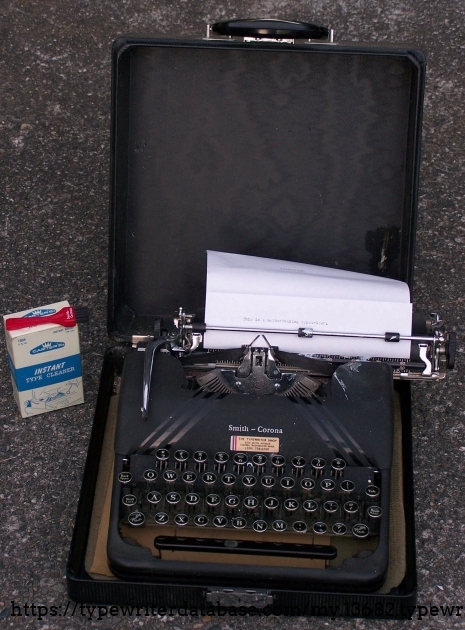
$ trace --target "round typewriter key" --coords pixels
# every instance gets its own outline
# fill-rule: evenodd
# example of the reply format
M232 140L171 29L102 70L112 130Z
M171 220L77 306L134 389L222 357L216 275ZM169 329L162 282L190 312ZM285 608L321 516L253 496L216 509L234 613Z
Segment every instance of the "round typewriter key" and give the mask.
M244 465L248 460L248 456L244 453L236 453L233 457L233 462L236 464L240 465Z
M243 503L244 507L248 509L254 509L258 506L259 502L259 501L256 497L250 496L248 496L244 498Z
M170 452L166 449L158 449L156 452L156 459L160 462L166 462L169 458Z
M242 483L247 487L251 487L255 485L256 481L257 481L255 476L247 474L248 475L243 475L242 479Z
M285 489L291 489L293 488L295 484L295 480L292 478L288 477L285 477L281 478L280 483L281 487Z
M166 470L163 474L163 479L166 481L170 483L174 482L177 478L177 473L174 471L170 470Z
M208 523L208 517L204 515L197 515L196 517L195 515L194 521L195 525L202 527L207 525Z
M323 479L320 484L320 486L323 490L328 492L334 490L335 486L335 482L331 479Z
M187 471L182 474L182 480L186 483L190 484L194 483L197 477L196 473L195 473L191 471Z
M170 504L171 505L175 505L180 502L181 497L179 493L177 492L170 492L166 494L166 502Z
M307 530L307 526L305 522L303 521L296 521L295 523L294 521L293 527L294 531L298 533L305 533Z
M320 476L323 472L326 464L325 459L318 457L312 459L311 464L313 471L313 472L316 476Z
M315 512L318 509L318 505L316 501L312 500L305 500L303 503L303 508L306 512L311 513Z
M224 485L229 486L231 486L235 484L236 478L234 474L230 473L225 473L222 477L221 479Z
M232 495L228 495L224 498L224 502L226 506L230 508L234 508L238 506L240 504L240 500L238 496L231 494Z
M349 493L349 492L353 492L355 488L355 483L350 480L345 480L340 483L340 487L342 491Z
M323 506L326 513L332 514L338 511L339 507L338 503L335 501L326 501Z
M215 473L207 472L202 475L202 479L204 483L209 484L214 484L217 478L216 474Z
M265 465L267 461L267 457L265 455L261 454L256 454L252 456L252 461L255 467L257 468L257 472L261 472L264 468Z
M225 527L227 524L228 520L225 516L219 515L218 515L214 517L213 522L214 526L217 527Z
M158 512L160 513L155 514L154 519L155 523L160 525L165 524L169 522L169 515L163 512Z
M264 501L264 505L266 509L271 510L272 510L276 509L279 505L279 501L277 498L273 497L266 497Z
M339 458L335 458L331 463L332 471L332 473L336 478L341 477L346 466L346 462L343 459Z
M352 528L352 532L355 537L360 538L366 538L369 534L369 530L368 526L362 523L356 523Z
M132 479L132 476L130 472L120 472L118 476L118 481L119 479L120 483L125 484L129 483Z
M148 502L152 504L157 504L161 501L162 497L162 495L157 491L152 491L148 492L146 497Z
M275 481L274 477L267 475L261 478L261 483L263 487L267 488L271 488L275 485Z
M188 524L189 517L185 514L178 514L174 517L174 521L176 525L183 526Z
M378 487L374 485L370 485L365 489L365 493L368 498L373 499L379 497L380 491L379 487Z
M144 479L149 482L156 480L157 476L158 475L156 471L152 469L147 469L149 470L145 470L143 474Z
M342 535L346 534L347 530L347 528L345 524L341 523L335 523L332 528L332 532L336 535Z
M266 521L262 520L257 520L252 525L254 530L258 533L264 532L266 531L268 526Z
M138 511L136 511L131 513L128 517L128 522L131 526L135 527L139 527L143 525L145 521L145 517L143 513Z
M309 478L305 478L301 480L300 484L303 490L309 491L315 488L315 483L313 479Z
M292 459L292 472L298 476L302 474L304 470L306 463L306 459L300 456L297 456Z
M200 501L200 496L196 493L187 493L185 496L185 503L189 506L193 506L197 505Z
M280 455L272 455L271 458L271 463L274 470L276 472L279 474L284 470L285 465L286 461L284 456Z
M220 504L221 499L219 495L217 494L208 494L205 500L206 504L210 507L215 507Z
M349 515L353 515L357 513L359 509L359 505L357 502L353 501L349 501L344 504L344 511Z
M182 449L175 452L174 457L177 466L181 467L185 466L189 456L188 452Z
M287 512L293 512L298 509L299 505L299 501L295 499L286 499L284 502L284 506Z
M313 525L313 529L314 533L318 534L322 534L326 533L327 529L327 527L325 523L323 522L317 522Z
M371 518L376 519L380 518L382 515L382 511L381 507L373 505L368 507L367 511L367 515Z
M272 528L276 531L279 532L285 531L287 527L287 525L285 521L280 519L276 519L272 524Z
M197 465L197 467L201 468L206 462L208 458L207 453L203 451L197 451L193 454L193 458Z
M123 505L130 507L134 506L137 502L137 498L135 495L131 494L126 494L128 495L123 496L122 501Z
M239 529L246 527L247 523L246 519L242 517L235 517L231 519L231 522L234 528Z
M229 455L227 453L223 452L218 452L214 455L214 459L216 463L220 464L224 464L228 461L229 457Z

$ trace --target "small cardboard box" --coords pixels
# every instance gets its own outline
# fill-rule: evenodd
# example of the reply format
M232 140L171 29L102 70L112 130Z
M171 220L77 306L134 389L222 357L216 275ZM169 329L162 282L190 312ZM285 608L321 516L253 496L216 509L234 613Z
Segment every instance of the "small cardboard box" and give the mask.
M84 402L78 325L69 328L53 323L31 327L27 326L28 317L50 315L69 305L67 301L56 303L4 316L4 324L10 317L20 317L25 319L25 327L18 330L5 331L9 365L11 372L14 396L23 418Z

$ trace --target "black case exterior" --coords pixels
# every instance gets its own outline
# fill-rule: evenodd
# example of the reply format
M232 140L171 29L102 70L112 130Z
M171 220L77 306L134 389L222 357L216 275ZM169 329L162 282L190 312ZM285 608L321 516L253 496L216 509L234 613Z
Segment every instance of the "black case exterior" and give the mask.
M326 615L337 606L338 615L402 618L416 599L416 585L409 383L395 384L401 395L403 419L403 466L407 538L407 569L404 581L389 595L328 593L291 589L279 580L262 594L243 593L252 588L245 571L236 593L222 593L223 585L163 584L91 579L83 569L106 417L115 374L119 374L132 336L152 334L158 318L169 318L180 305L201 315L205 296L205 249L211 249L322 265L395 278L412 284L425 61L419 50L348 45L257 42L245 43L234 40L195 40L133 38L116 40L113 47L111 185L111 215L108 330L116 345L106 353L67 573L69 596L76 601L109 604L200 606L211 600L246 605L270 600L275 608L292 607L302 615Z

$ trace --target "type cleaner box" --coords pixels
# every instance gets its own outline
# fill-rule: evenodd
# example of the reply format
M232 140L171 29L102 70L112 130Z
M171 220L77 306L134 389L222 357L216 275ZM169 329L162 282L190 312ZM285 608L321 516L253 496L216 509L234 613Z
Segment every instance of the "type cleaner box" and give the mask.
M61 325L51 323L28 327L27 322L30 317L51 315L70 304L66 301L61 302L4 316L4 322L11 317L20 317L25 319L24 328L10 331L5 330L8 359L12 377L14 396L23 418L78 404L84 402L78 325L68 328Z

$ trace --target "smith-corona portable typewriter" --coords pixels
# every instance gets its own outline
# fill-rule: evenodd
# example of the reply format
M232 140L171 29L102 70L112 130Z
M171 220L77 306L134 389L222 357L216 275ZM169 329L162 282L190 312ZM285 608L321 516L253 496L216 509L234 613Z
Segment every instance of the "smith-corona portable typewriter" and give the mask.
M389 517L394 408L393 379L441 379L453 362L454 336L446 333L439 318L414 317L411 361L363 361L338 357L321 359L283 352L269 345L266 334L258 334L250 345L237 349L204 352L201 346L205 325L197 325L181 308L170 331L131 351L124 361L117 420L112 508L108 545L109 564L116 576L147 580L187 582L193 573L204 585L219 577L225 586L239 578L245 564L257 587L277 576L291 584L304 580L321 588L372 591L382 586L389 564Z

